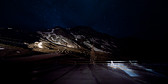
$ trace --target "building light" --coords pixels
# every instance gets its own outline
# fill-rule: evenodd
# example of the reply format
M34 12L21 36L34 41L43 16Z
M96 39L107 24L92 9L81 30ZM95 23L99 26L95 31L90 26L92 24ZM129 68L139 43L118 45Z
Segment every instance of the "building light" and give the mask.
M14 28L8 28L10 30Z
M39 48L43 48L43 42L35 42L35 44L33 44Z
M39 42L38 45L39 48L43 48L43 45L42 47L43 43L41 42Z
M67 47L72 48L76 48L72 45L67 45Z

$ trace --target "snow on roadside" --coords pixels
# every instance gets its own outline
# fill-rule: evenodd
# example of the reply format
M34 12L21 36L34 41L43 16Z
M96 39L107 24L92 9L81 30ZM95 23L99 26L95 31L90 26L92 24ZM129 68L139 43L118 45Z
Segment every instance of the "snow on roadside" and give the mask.
M4 50L5 48L0 47L0 50Z

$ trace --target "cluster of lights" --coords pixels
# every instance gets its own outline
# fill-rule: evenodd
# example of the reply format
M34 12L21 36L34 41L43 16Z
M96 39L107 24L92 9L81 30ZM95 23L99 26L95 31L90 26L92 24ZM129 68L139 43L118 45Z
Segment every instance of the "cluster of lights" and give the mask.
M37 46L39 48L43 48L43 42L35 42L35 46Z

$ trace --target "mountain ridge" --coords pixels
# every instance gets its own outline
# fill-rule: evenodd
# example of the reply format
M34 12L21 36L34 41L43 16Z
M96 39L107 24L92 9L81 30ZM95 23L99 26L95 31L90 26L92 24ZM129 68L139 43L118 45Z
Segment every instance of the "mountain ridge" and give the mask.
M98 32L90 27L84 26L79 26L71 28L63 28L59 26L56 26L55 28L49 29L38 31L35 33L25 33L25 31L18 31L18 29L15 30L15 28L10 29L6 29L5 32L8 31L6 32L10 31L11 34L16 36L12 37L14 36L8 36L7 34L7 38L17 39L24 40L20 42L20 44L25 45L30 49L31 49L34 51L45 53L71 53L69 52L82 53L88 55L90 54L91 50L93 50L96 52L103 53L111 55L117 52L118 46L115 38L109 35L99 32ZM0 36L4 37L5 35L5 33L3 33L4 35L0 35ZM14 43L10 43L13 45L18 42L17 41ZM23 34L24 35L19 35L19 34ZM1 32L3 32L2 30Z

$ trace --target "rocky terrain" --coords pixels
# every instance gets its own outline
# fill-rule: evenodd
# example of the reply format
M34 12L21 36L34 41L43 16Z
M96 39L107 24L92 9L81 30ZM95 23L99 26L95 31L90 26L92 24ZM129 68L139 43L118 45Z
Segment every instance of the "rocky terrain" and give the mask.
M90 53L92 49L96 54L97 55L101 55L101 57L106 56L106 57L116 55L118 48L116 43L117 43L115 38L109 35L102 33L96 31L90 27L84 26L79 26L72 28L63 28L58 26L56 27L51 29L41 30L34 33L30 32L22 31L18 29L12 28L1 28L0 41L1 43L18 47L29 49L33 51L33 52L50 53L55 53L72 54L76 53L81 54L84 56L90 56Z

